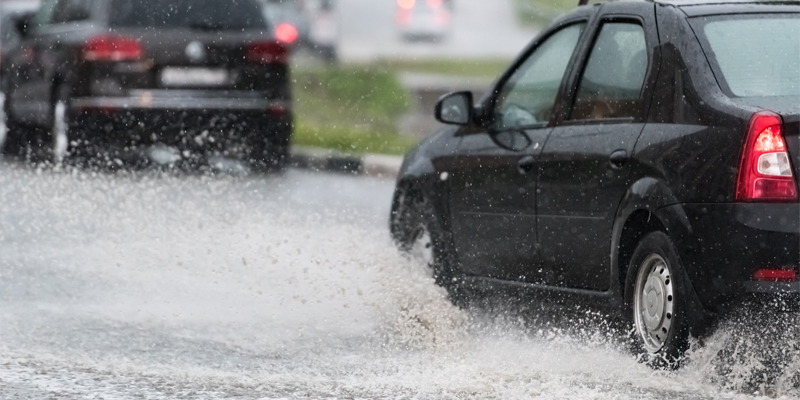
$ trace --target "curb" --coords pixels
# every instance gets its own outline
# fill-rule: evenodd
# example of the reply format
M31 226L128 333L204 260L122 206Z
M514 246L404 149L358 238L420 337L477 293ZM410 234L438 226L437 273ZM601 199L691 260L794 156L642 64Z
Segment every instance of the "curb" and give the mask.
M318 171L347 173L382 178L394 178L398 175L403 159L399 156L368 154L356 156L332 150L300 146L292 146L290 154L290 166Z

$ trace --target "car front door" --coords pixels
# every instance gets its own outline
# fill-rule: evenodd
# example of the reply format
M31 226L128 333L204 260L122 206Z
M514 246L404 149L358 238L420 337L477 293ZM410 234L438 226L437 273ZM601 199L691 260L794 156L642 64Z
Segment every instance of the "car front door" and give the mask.
M537 159L549 132L553 108L566 71L587 22L579 20L563 24L544 37L528 56L522 59L484 105L486 123L481 127L465 134L460 144L450 185L453 238L458 259L462 268L466 273L500 279L538 281L538 262L535 211Z
M540 158L539 194L537 198L539 235L544 271L550 282L569 288L608 291L610 281L611 232L618 205L629 185L630 156L643 127L658 63L656 51L658 39L656 34L653 5L641 3L641 14L627 15L616 12L620 4L604 4L597 20L585 61L576 73L571 85L573 89L564 102L563 118L552 131Z

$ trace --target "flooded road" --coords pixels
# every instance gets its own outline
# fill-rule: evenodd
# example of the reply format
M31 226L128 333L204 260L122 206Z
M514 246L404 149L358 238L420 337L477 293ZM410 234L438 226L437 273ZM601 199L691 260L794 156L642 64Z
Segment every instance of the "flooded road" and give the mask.
M567 333L561 329L466 313L450 305L423 267L400 257L388 237L387 221L393 181L292 170L269 177L196 176L149 173L112 175L41 170L2 164L0 168L0 361L0 399L502 399L551 398L606 399L653 398L754 398L765 392L773 397L796 398L797 351L789 355L777 380L764 387L742 384L761 372L757 358L747 356L721 369L720 349L738 343L724 330L697 352L687 367L678 372L655 372L640 363L605 334L585 324Z

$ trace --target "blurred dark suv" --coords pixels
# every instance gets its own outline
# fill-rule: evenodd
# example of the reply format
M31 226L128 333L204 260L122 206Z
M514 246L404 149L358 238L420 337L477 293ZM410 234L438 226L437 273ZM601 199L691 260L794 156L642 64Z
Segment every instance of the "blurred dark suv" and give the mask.
M15 23L23 36L22 43L8 55L3 72L8 78L6 84L9 133L5 146L6 153L43 155L56 163L66 156L113 163L161 144L174 152L156 158L166 163L192 157L205 158L211 155L233 156L250 160L255 167L281 167L285 161L291 134L292 119L287 61L290 49L276 39L256 0L45 0L37 13L25 17Z

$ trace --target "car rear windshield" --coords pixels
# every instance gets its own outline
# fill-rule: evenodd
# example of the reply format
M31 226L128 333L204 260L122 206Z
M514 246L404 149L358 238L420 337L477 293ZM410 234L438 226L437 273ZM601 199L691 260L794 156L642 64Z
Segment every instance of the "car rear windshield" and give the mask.
M800 96L800 19L795 15L773 15L722 17L711 18L701 21L702 29L696 30L702 35L701 40L722 86L734 96L739 97Z
M120 27L188 28L203 30L233 30L256 29L264 30L267 26L259 5L252 0L113 0L110 22L111 26Z

